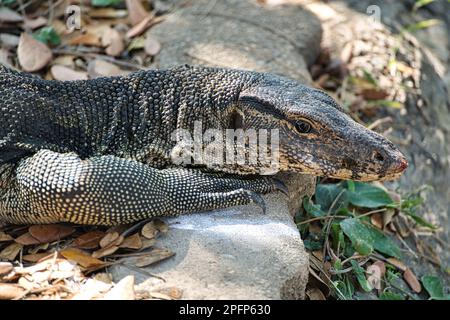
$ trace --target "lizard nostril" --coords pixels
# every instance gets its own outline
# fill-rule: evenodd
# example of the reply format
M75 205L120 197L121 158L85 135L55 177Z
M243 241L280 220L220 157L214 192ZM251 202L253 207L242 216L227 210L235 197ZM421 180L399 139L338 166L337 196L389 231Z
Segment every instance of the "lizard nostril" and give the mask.
M374 151L373 155L373 159L378 160L376 161L382 162L384 161L384 157L380 152L376 151Z

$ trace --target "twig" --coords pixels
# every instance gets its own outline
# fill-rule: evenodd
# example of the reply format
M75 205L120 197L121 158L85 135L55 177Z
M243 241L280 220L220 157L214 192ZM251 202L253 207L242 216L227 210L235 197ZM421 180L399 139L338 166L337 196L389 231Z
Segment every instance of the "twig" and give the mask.
M145 275L149 277L154 277L159 279L163 281L163 282L167 282L166 281L163 277L153 274L142 269L131 265L126 264L123 262L119 262L119 264L133 271L138 272Z
M299 226L308 223L321 220L325 220L333 218L340 218L342 219L349 218L349 216L345 216L337 215L335 216L325 216L312 218L298 223L295 225Z
M372 123L368 126L366 127L371 130L372 130L382 124L387 122L391 122L392 120L392 118L390 117L383 117L385 118L378 119Z
M326 254L326 250L328 245L329 239L329 234L334 215L328 220L325 234L325 245L323 251L323 255L325 258ZM345 191L346 190L341 190L332 203L328 211L327 215L330 216L332 210L335 206L337 203L337 202Z

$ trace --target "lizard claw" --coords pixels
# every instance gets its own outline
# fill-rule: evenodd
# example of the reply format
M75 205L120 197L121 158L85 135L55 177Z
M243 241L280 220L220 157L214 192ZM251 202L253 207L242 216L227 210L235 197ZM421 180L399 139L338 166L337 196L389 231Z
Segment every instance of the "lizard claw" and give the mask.
M274 185L276 190L281 192L287 196L289 197L289 191L286 185L280 180L276 178L272 178Z
M250 191L249 192L249 196L252 202L253 203L262 209L263 214L265 215L266 213L266 204L264 199L260 194Z

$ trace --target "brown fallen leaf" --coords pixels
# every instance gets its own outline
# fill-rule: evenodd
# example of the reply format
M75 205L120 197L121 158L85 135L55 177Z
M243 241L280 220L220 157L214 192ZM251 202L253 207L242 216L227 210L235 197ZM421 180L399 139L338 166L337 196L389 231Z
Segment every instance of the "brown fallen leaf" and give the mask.
M75 228L68 226L57 224L49 224L47 225L34 225L29 228L29 232L33 237L37 239L42 243L47 243L55 241L60 240L74 233L75 232Z
M0 276L8 273L13 270L13 267L12 263L8 262L0 262Z
M27 232L15 239L15 242L25 246L29 245L33 245L40 244L41 242L41 241L35 238L28 232Z
M158 39L150 34L147 34L145 39L144 48L145 51L148 55L153 56L157 55L161 49L161 45Z
M12 243L1 251L0 254L0 259L8 260L9 261L13 261L22 249L23 247L23 245L18 243Z
M385 99L388 95L388 94L385 90L373 88L365 88L367 89L363 89L361 93L363 97L367 100L381 100Z
M155 223L153 219L152 221L151 221L144 225L141 231L141 233L145 238L150 239L154 239L159 233L159 231L155 225Z
M24 289L20 286L16 284L4 283L0 283L0 300L9 300L21 297L25 292L25 289Z
M148 239L144 237L141 237L142 245L141 250L146 249L155 245L156 241L156 239Z
M141 34L152 25L152 21L154 17L154 15L149 15L133 27L126 33L126 37L128 38L132 38Z
M7 7L0 7L0 24L1 22L6 23L14 23L21 22L23 21L23 17L15 11Z
M45 66L51 61L52 57L52 51L43 43L33 38L32 36L22 32L19 42L17 50L18 59L20 64L24 71L31 72L37 71L41 69Z
M390 264L394 266L400 270L404 272L407 268L405 264L401 261L395 258L388 258L387 260Z
M377 261L371 265L367 267L366 271L368 283L369 282L373 288L377 289L381 289L381 280L385 274L386 270L385 264L381 261Z
M64 81L86 80L88 79L88 77L87 72L77 71L74 70L68 67L61 65L53 65L50 70L51 73L54 79Z
M108 246L116 245L120 245L123 241L124 240L122 236L120 236L118 232L109 232L100 240L99 244L101 248L110 247Z
M154 225L156 229L160 232L164 234L168 232L169 227L167 223L164 221L160 219L154 219Z
M77 36L69 40L68 41L67 43L71 45L81 45L94 46L101 47L101 42L99 36L95 34L91 33L86 33Z
M130 0L125 0L126 6L128 10L128 16L133 26L139 23L149 15L149 14L143 6L141 2L142 1Z
M0 35L0 43L1 43L3 48L7 49L11 49L17 47L20 41L20 39L18 36L10 34L2 33Z
M311 288L306 291L306 294L309 298L309 300L326 300L326 298L325 296L320 289L316 288Z
M82 235L75 239L73 243L75 247L82 249L94 249L98 247L99 247L100 240L105 236L105 233L101 231L97 230L96 231L92 231Z
M62 65L67 67L74 68L75 66L74 59L75 61L75 56L71 55L61 55L52 60L52 65Z
M143 246L142 240L141 239L138 233L136 233L132 235L124 239L124 240L120 246L120 248L136 249L137 250L141 249Z
M38 18L32 19L26 18L24 21L23 26L25 29L28 28L33 30L44 26L47 25L48 20L44 17L43 16L39 16Z
M175 253L167 249L155 248L147 254L137 257L134 262L134 265L138 267L145 267L155 263L169 258L175 255Z
M28 262L39 262L45 258L49 258L54 256L54 253L44 252L43 253L39 253L29 254L23 256L22 259Z
M92 257L95 258L100 258L111 255L119 249L119 246L115 245L110 245L112 246L105 247L95 251L92 253Z
M75 248L68 248L61 251L60 254L64 257L70 261L76 262L79 265L85 268L98 267L103 265L106 264L102 261L93 257L87 253L79 249Z
M374 213L376 214L372 214L370 218L371 218L371 222L375 227L379 229L383 229L383 218L381 214L379 213Z
M407 268L404 273L403 276L405 280L414 292L419 293L421 292L422 288L420 283L410 268Z
M9 241L15 240L11 237L11 236L2 231L0 231L0 242Z
M168 296L172 299L176 300L181 299L184 291L176 287L167 287L165 288L159 289L158 292Z
M90 61L88 65L88 74L90 78L95 78L103 76L112 76L123 75L128 73L113 64L99 59L95 59L95 60Z
M101 40L102 46L106 47L105 51L107 55L114 56L119 56L125 48L123 39L120 33L116 30L112 28L110 28L104 32L101 38Z

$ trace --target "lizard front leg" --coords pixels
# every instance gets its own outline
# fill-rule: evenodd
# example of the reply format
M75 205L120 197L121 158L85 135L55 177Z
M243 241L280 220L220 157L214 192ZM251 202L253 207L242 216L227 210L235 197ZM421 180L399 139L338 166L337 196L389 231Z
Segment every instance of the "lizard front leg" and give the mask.
M127 223L155 216L173 215L228 207L253 203L263 206L264 202L258 193L265 193L278 189L283 189L279 183L267 177L253 178L242 178L220 174L204 173L196 170L179 168L167 169L156 169L135 161L111 156L101 156L82 160L75 153L62 154L47 150L42 150L32 156L21 161L15 171L14 179L0 199L0 220L11 223L41 223L68 222L97 225L110 225Z

